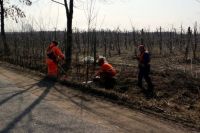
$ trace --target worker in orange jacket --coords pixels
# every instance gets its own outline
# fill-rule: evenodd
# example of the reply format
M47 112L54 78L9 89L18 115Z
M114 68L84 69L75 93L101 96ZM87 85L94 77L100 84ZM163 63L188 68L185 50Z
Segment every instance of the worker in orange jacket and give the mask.
M64 60L65 56L64 58L64 54L63 54L58 46L58 42L54 41L53 40L49 46L48 45L47 52L47 56L46 63L48 67L48 77L52 77L57 78L58 74L58 62L62 60Z
M100 67L99 71L96 73L96 77L99 77L100 78L100 82L104 85L106 89L112 89L114 87L115 81L114 77L116 74L117 73L113 66L106 61L105 58L101 58L98 60L98 64Z

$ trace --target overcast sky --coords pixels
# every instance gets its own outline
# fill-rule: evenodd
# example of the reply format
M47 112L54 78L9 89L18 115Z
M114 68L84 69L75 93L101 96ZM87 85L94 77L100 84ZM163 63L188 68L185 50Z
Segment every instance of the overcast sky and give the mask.
M115 29L119 27L121 29L131 30L133 25L137 29L145 28L146 29L154 30L160 26L166 29L170 29L172 27L179 28L182 24L185 28L188 26L193 26L196 21L200 23L200 1L198 4L197 0L111 0L106 2L103 0L96 0L94 11L95 18L90 25L98 29L102 28L105 29ZM26 19L20 20L25 24L32 24L34 29L51 30L56 28L60 30L65 29L66 25L66 21L65 10L64 6L55 3L50 0L32 0L34 4L30 7L20 5L26 13ZM91 1L89 0L75 0L75 4L73 24L73 28L83 29L87 29L87 23L87 5L86 1ZM6 26L7 31L13 30L17 30L21 29L21 23L16 24L14 22L9 21ZM15 3L16 0L11 0L11 3ZM58 1L63 3L63 0L56 0Z

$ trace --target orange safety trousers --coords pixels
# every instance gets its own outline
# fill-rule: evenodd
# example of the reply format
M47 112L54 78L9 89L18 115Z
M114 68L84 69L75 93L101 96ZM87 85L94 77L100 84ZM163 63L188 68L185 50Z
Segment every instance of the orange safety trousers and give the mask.
M55 77L59 76L58 75L58 64L56 63L52 60L48 58L46 59L46 63L48 67L48 76Z

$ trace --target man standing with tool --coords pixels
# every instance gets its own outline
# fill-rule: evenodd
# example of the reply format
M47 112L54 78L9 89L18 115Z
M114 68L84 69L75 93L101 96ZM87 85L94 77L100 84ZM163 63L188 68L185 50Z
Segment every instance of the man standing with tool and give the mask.
M149 78L150 68L150 56L149 52L145 49L144 45L139 45L139 48L138 46L140 53L137 57L138 61L138 66L139 70L138 77L138 86L143 89L142 81L143 79L144 78L148 85L148 88L146 92L147 97L152 98L154 95L154 89L150 76Z
M63 54L58 46L58 42L54 41L53 40L49 46L48 45L47 52L47 56L46 63L48 67L48 77L55 78L59 77L58 76L58 65L59 61L64 60L65 58L64 54Z

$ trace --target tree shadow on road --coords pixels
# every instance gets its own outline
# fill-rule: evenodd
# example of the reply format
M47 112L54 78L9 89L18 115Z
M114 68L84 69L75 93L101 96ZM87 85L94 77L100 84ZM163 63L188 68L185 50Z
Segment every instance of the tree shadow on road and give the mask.
M7 102L8 101L19 95L20 95L32 89L36 84L34 84L32 85L26 89L21 91L19 91L4 99L0 101L0 106L1 106Z
M54 87L57 92L64 96L68 100L78 107L79 107L80 111L79 113L82 115L83 110L84 110L102 118L103 119L114 125L116 125L116 122L114 120L110 119L109 114L106 114L106 111L102 111L102 109L109 110L109 111L114 113L118 113L119 115L126 116L126 115L122 113L124 112L119 112L109 108L112 108L112 106L108 105L107 106L98 104L98 102L94 109L94 106L91 107L89 103L87 103L88 101L91 102L90 100L84 100L86 99L79 96L83 95L85 94L80 93L80 95L72 96L70 96L66 94L61 90L57 89L59 88ZM117 126L122 129L123 129L128 132L132 132L132 130L126 129L127 128L123 125L119 125L119 123ZM80 99L81 100L76 100L76 99ZM133 118L134 120L137 118ZM85 116L80 116L83 117Z
M25 92L29 90L35 86L38 86L40 89L40 87L44 87L45 88L41 95L31 104L23 111L17 116L9 123L8 123L6 127L1 130L0 133L4 133L8 132L15 127L15 125L19 122L34 109L48 94L55 84L55 81L52 80L46 77L44 78L40 81L34 85L23 91L15 94L12 96L8 98L6 99L8 100L3 100L5 101L1 103L3 103L9 100L15 96L16 96Z

